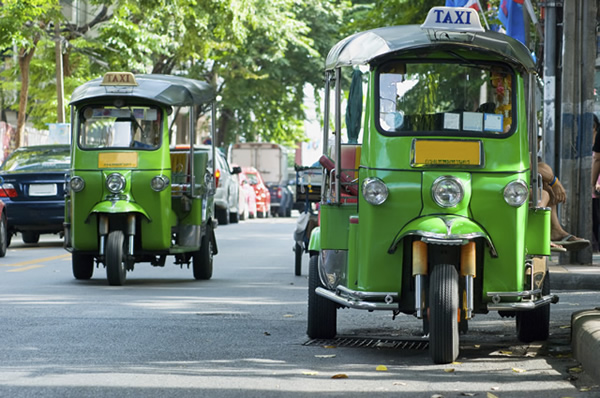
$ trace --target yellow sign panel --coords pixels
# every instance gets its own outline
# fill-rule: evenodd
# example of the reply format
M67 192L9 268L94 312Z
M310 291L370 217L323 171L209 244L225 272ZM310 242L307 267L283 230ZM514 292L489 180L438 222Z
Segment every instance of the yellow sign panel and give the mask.
M100 153L98 156L98 168L136 168L138 164L138 153L132 152L123 152L121 153Z
M444 166L483 166L481 146L481 141L462 141L440 140L414 140L413 157L412 166L427 166L431 165Z
M108 72L104 76L102 81L100 85L103 86L136 86L138 85L136 81L135 76L130 72Z

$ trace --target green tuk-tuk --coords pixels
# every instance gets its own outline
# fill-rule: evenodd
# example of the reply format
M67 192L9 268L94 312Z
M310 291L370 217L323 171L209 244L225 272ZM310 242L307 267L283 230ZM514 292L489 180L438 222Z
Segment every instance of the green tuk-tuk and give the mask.
M104 77L90 81L77 88L71 97L72 115L71 174L68 183L65 211L65 248L72 253L72 268L75 279L87 280L92 277L95 263L105 265L109 285L123 285L127 272L134 270L135 263L147 262L155 266L164 266L168 255L175 255L175 264L192 266L194 279L211 279L213 270L213 255L217 254L213 197L215 192L214 169L215 149L213 145L196 145L196 128L199 124L198 115L209 114L211 121L210 135L214 138L215 90L206 83L186 78L168 75L136 75L126 72L109 72ZM188 135L180 139L188 144L182 147L174 145L176 126Z
M325 174L320 205L320 224L311 234L309 249L308 335L312 338L333 338L336 334L336 309L388 310L394 315L411 314L423 320L423 335L429 335L429 351L434 363L450 363L458 357L460 333L468 332L468 322L474 315L497 311L503 316L515 317L518 338L523 342L548 339L550 304L559 300L551 294L545 258L550 254L550 209L541 204L541 180L537 172L537 126L533 88L535 84L535 64L528 49L515 39L500 33L483 30L476 12L468 8L434 7L423 24L380 28L348 36L333 47L326 60L323 143L335 142L325 147L321 162ZM353 76L347 104L343 106L342 85L351 79L341 71L351 69ZM330 113L334 124L333 139L329 133ZM347 138L342 138L343 119L347 125ZM358 120L358 130L351 128L352 121Z

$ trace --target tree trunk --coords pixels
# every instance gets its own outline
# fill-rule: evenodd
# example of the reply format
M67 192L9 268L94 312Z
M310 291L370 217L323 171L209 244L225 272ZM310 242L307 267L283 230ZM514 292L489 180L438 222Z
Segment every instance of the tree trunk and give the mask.
M17 120L17 127L15 133L14 140L11 140L11 150L21 147L21 139L24 133L26 120L29 83L29 70L31 61L33 57L38 40L35 39L32 48L28 49L22 48L19 51L19 58L18 56L21 78L21 85L19 101L19 108Z

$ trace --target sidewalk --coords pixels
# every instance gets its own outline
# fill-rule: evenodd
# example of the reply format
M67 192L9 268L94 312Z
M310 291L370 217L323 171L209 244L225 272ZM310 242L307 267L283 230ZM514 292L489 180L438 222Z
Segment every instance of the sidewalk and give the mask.
M585 370L596 382L600 383L600 306L594 309L582 310L572 313L571 322L571 346L573 355L582 365ZM559 265L556 258L551 258L549 265L552 290L600 290L600 254L593 254L593 265Z

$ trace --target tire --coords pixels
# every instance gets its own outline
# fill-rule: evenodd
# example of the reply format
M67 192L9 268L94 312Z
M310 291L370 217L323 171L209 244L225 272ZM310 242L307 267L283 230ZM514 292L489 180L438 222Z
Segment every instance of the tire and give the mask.
M550 313L550 303L529 311L516 311L516 321L517 337L521 342L528 343L535 341L544 341L548 339L549 335ZM550 285L549 272L546 272L542 287L542 295L550 295Z
M458 321L457 317L459 304L459 291L458 274L456 268L450 264L441 264L434 267L430 277L429 298L430 311L429 322L430 331L429 348L431 359L437 364L444 364L453 362L458 357L459 349L459 338Z
M238 223L240 219L239 214L237 211L235 212L233 212L229 213L229 222L232 223Z
M229 210L228 208L224 209L220 208L215 208L215 211L219 226L220 225L225 225L229 224Z
M294 246L295 258L295 275L297 276L301 276L303 248L302 244L298 242L296 242Z
M206 231L201 240L200 250L194 253L192 258L193 266L193 275L196 280L207 280L211 279L213 272L213 248L212 237L213 233L211 225L207 225Z
M7 223L6 216L3 212L0 216L0 258L5 256L6 254L9 243L9 237Z
M82 280L88 280L92 277L94 269L94 257L91 255L87 255L75 252L72 255L72 267L73 275L75 279Z
M32 231L25 231L21 233L23 242L29 244L35 244L39 242L40 234L36 232Z
M126 271L124 257L125 250L124 245L125 241L123 232L119 230L109 233L106 246L106 253L105 258L108 284L114 286L119 286L123 285L126 279Z
M308 301L308 312L307 335L313 339L329 339L334 338L336 334L337 312L337 308L335 303L327 299L316 294L315 289L318 287L324 287L321 282L319 276L318 264L319 254L311 254L309 262Z

